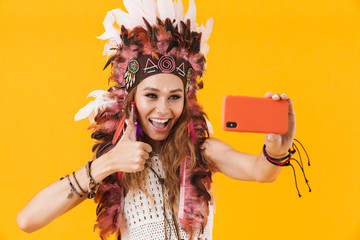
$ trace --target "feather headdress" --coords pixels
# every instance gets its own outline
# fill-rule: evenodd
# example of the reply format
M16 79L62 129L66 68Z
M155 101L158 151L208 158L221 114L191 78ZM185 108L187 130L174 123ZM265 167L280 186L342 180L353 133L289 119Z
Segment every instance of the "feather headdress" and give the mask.
M123 39L120 37L121 31L121 26L123 26L127 29L131 29L140 26L146 29L148 24L143 21L144 17L150 26L157 25L157 18L163 21L169 18L173 22L175 26L180 26L181 21L182 22L190 21L190 31L194 32L201 33L200 53L206 55L209 49L207 42L211 34L213 26L213 18L208 19L205 27L204 25L198 26L196 22L196 6L194 0L189 0L189 7L187 12L184 16L184 8L181 0L174 2L171 0L158 0L156 3L155 0L123 0L125 6L128 12L127 13L120 9L116 9L108 12L103 24L106 32L97 38L109 41L105 46L104 51L104 55L110 56L116 52L117 47L123 43Z
M211 172L204 162L199 151L212 129L211 124L206 120L206 116L196 99L197 91L203 87L203 83L199 78L203 76L206 66L205 56L210 48L207 43L213 27L213 18L208 19L205 25L198 26L196 22L196 6L194 0L189 0L189 8L185 15L181 0L123 0L127 12L117 9L108 12L103 23L105 32L97 38L107 41L103 52L108 58L105 68L111 66L112 71L109 80L115 83L115 87L110 88L107 92L99 90L93 92L89 95L97 98L78 112L74 119L78 120L89 117L90 121L95 121L90 127L94 132L91 137L104 142L95 144L93 148L97 157L107 151L114 146L114 133L118 132L125 115L123 107L125 98L132 90L131 85L140 81L136 71L145 70L142 65L144 56L160 68L160 59L165 56L173 58L179 73L185 80L190 120L188 131L189 137L197 150L196 164L195 168L191 168L188 155L183 161L180 178L182 182L180 189L179 220L186 232L193 233L195 228L200 228L206 225L209 205L211 197L209 190L211 182ZM112 233L120 234L119 227L122 223L123 199L123 187L117 176L110 176L101 184L95 200L98 204L98 222L96 226L100 231L100 235L103 240ZM183 62L187 69L180 71Z

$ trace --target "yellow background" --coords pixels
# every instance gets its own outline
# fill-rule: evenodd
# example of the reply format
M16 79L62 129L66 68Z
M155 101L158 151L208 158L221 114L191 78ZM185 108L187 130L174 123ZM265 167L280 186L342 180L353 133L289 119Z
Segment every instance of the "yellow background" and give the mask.
M197 19L199 23L204 22L210 17L215 18L214 29L209 43L208 68L204 79L205 89L198 95L215 129L215 136L242 151L259 154L263 143L263 135L225 132L220 127L221 98L227 94L262 96L267 91L285 92L294 100L297 117L297 130L296 137L304 143L311 157L312 166L305 169L313 191L309 194L299 173L298 178L302 199L297 197L291 168L285 168L275 183L267 184L235 181L220 174L214 176L214 192L216 199L214 239L360 239L359 121L360 35L360 2L353 0L250 0L216 1L196 0L198 11ZM103 33L102 22L108 10L124 6L118 0L88 1L51 0L39 1L1 0L0 5L0 97L1 120L0 141L0 188L1 202L0 239L99 239L97 233L92 231L95 218L95 203L87 201L42 229L32 234L23 233L16 225L16 214L37 191L66 174L81 167L91 156L92 139L86 129L89 121L74 122L73 118L76 112L91 99L84 99L88 93L96 89L107 89L107 78L110 71L101 71L106 59L102 54L104 43L95 38Z

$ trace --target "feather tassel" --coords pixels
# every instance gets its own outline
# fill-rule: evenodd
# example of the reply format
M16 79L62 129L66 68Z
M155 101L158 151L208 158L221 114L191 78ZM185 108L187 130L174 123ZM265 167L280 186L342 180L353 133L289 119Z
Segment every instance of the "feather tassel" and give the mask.
M126 118L126 114L124 114L118 125L113 138L112 141L113 146L118 140L121 133L124 127L125 119Z
M178 217L179 219L183 219L184 217L184 212L185 194L185 190L186 172L186 161L187 159L185 158L182 163L181 165L180 172L180 200L178 210Z
M192 142L195 143L195 132L193 122L193 121L191 118L188 129L189 133L189 134L191 137Z
M124 207L124 201L123 188L121 184L109 184L107 185L101 184L98 190L95 198L95 202L99 204L97 210L97 224L93 227L99 229L99 232L101 239L107 239L110 235L115 233L118 234L120 233L120 227L122 226L123 222L122 212ZM104 207L109 205L112 207Z
M143 131L140 125L141 124L135 123L136 129L136 138L137 140L141 137L143 136Z
M197 168L191 171L190 172L191 163L191 159L187 156L184 160L181 166L180 175L180 197L178 217L182 227L189 233L193 232L194 228L202 228L202 226L206 226L209 210L208 206L209 202L202 197L199 197L199 192L197 188L201 188L202 191L205 191L209 184L207 182L204 177L208 175L202 168ZM201 184L202 182L206 182L204 187Z

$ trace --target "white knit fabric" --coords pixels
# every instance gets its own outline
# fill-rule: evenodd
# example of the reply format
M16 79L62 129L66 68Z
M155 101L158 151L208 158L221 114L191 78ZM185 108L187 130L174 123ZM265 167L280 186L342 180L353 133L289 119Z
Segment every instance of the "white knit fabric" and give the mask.
M144 186L148 193L152 195L154 202L141 191L140 190L134 191L130 190L125 197L124 210L124 218L125 222L122 227L121 231L122 239L127 240L165 240L165 230L167 231L167 235L169 240L177 239L176 232L173 222L172 214L170 210L166 209L165 213L169 223L164 228L163 202L162 189L157 177L150 169L147 180ZM200 229L197 230L194 235L194 239L208 240L212 240L213 216L213 208L210 204L208 222L202 234L197 239ZM151 160L150 165L161 178L165 178L161 162L155 154ZM178 227L181 240L182 239L188 240L190 237L181 227L176 219ZM166 202L168 196L166 195Z

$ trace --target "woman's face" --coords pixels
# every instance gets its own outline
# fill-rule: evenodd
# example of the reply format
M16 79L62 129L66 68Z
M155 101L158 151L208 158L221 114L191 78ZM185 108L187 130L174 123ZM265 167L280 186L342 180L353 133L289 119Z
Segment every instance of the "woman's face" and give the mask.
M159 74L153 75L143 80L137 87L135 95L135 104L139 114L138 119L145 134L153 140L158 141L166 139L170 131L181 115L184 107L184 89L182 80L178 77L172 74L161 73Z

